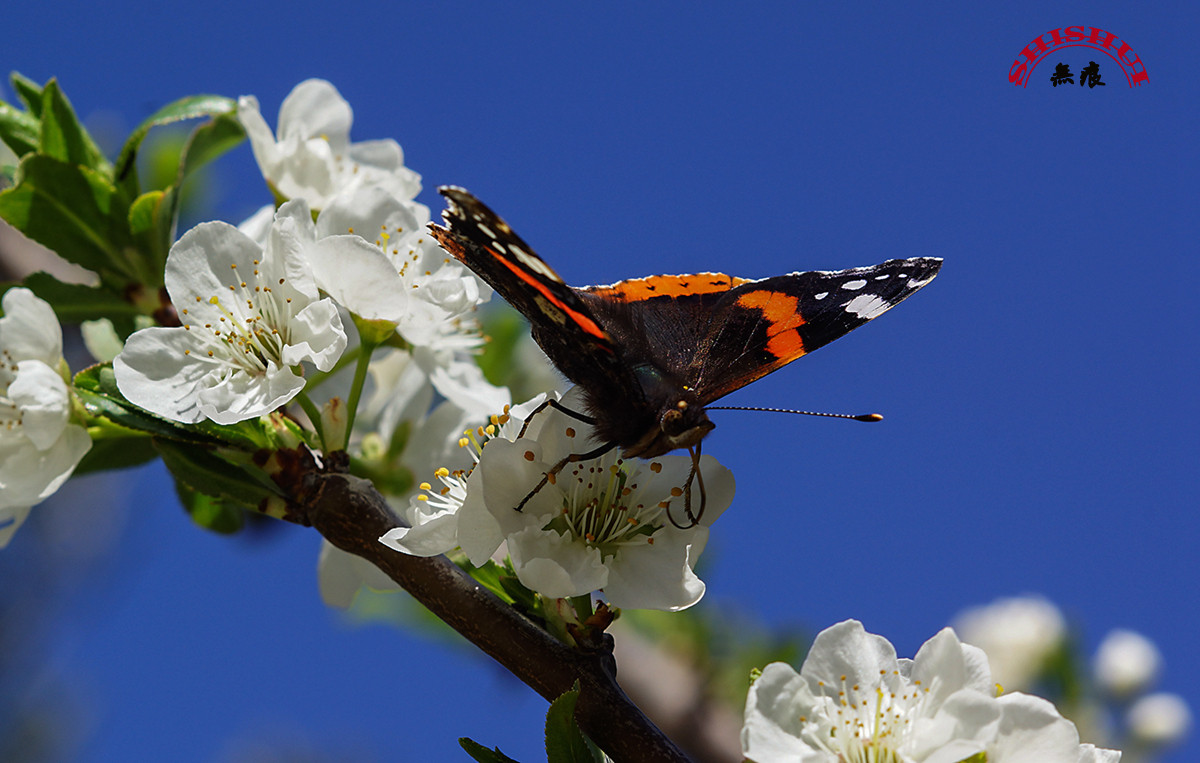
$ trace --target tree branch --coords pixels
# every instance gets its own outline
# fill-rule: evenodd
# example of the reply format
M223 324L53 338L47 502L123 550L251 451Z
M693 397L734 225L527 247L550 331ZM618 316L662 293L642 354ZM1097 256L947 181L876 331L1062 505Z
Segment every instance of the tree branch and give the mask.
M576 720L587 735L616 761L688 761L682 751L638 709L615 681L616 669L610 636L601 650L586 652L563 644L487 590L444 557L420 558L393 551L377 539L399 524L370 482L341 472L308 476L303 494L303 515L288 515L288 520L312 526L334 546L370 561L447 624L489 655L550 702L579 682L581 690L576 709Z

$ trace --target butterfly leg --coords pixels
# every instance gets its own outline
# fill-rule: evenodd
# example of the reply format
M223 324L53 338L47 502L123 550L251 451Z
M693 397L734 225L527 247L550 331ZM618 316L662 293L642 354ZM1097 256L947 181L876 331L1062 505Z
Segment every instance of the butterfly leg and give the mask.
M568 408L564 406L556 400L548 397L545 401L536 407L526 418L524 423L518 435L518 439L524 437L527 429L530 424L536 416L548 407L552 407L561 412L567 415L590 425L596 425L596 419Z
M680 529L689 529L697 525L702 517L706 506L706 493L702 473L699 468L701 442L694 447L689 449L692 459L692 465L687 479L684 486L685 511L689 524L681 524L675 520L668 507L667 516L673 525ZM700 499L700 505L697 513L693 514L691 507L692 486L693 480L698 484Z
M602 445L588 452L571 454L561 460L545 473L540 481L521 501L515 508L516 511L521 511L528 501L536 494L549 482L553 483L558 473L569 463L584 461L602 456L617 446L617 442L610 442Z

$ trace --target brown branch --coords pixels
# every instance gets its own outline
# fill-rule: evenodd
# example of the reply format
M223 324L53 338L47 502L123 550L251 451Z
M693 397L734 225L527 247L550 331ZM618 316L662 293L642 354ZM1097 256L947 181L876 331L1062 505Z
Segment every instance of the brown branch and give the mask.
M637 708L616 682L611 638L603 649L587 652L567 646L488 591L444 557L420 558L397 552L377 541L380 536L399 525L369 481L344 474L327 473L306 479L303 516L288 516L291 521L312 526L334 546L370 561L447 624L474 644L551 702L579 681L581 689L575 717L586 734L615 761L688 761L682 751Z

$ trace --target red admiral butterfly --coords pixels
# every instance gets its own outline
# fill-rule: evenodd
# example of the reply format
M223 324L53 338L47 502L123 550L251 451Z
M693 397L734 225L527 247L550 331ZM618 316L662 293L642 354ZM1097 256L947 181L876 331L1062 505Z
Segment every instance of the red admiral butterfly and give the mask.
M447 228L430 223L432 234L446 250L486 281L531 322L532 336L562 373L583 390L588 415L562 410L593 425L600 445L589 453L575 454L551 470L530 497L569 462L590 459L620 446L624 457L652 458L682 447L691 450L695 476L701 441L715 426L706 415L705 406L870 321L933 280L942 262L935 258L894 259L874 266L829 272L804 272L754 280L713 273L637 278L605 286L569 287L502 219L463 188L440 187L450 206L443 214ZM690 511L690 476L686 511L692 524L699 520Z

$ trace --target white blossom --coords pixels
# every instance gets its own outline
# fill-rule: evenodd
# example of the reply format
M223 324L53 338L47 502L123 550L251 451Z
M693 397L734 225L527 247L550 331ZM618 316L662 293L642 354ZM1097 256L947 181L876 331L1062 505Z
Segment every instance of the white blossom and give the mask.
M389 350L375 356L369 368L373 391L360 407L355 430L366 431L384 448L392 447L394 438L403 438L403 450L393 455L399 462L388 471L404 471L415 480L447 471L446 464L458 470L470 466L471 460L466 450L457 445L466 422L479 419L447 400L430 409L436 394L429 378L408 352ZM343 608L350 607L356 593L364 586L378 590L390 590L398 587L372 565L324 543L318 567L321 595L327 605ZM421 509L427 508L426 502L410 500L419 489L429 490L431 486L414 484L406 494L392 494L381 484L385 497L396 512L414 525L424 525L424 515L408 507L414 504ZM433 556L456 546L451 524L449 542L440 537L428 542L440 544ZM444 527L427 527L436 536Z
M963 641L983 649L987 654L993 677L1006 691L1030 688L1043 670L1049 657L1062 645L1066 636L1066 621L1055 605L1041 596L1025 596L999 599L987 605L971 608L960 613L952 623L955 630Z
M732 502L733 475L709 456L700 460L706 495L705 510L699 523L685 529L672 525L671 516L684 525L684 488L693 462L686 456L664 456L651 461L623 460L613 451L599 458L570 464L532 495L521 511L514 510L555 464L568 455L592 449L590 426L550 407L538 413L523 438L512 440L512 429L528 412L513 410L511 419L501 424L509 430L478 433L484 440L476 467L469 475L442 474L445 490L422 517L421 538L431 538L437 522L445 528L444 542L449 542L448 525L454 523L454 539L475 565L482 564L505 543L518 577L524 585L547 596L560 598L584 595L600 589L614 606L678 610L695 604L706 588L691 569L707 543L708 527ZM436 544L416 546L411 529L389 533L380 540L408 553L426 554L440 550ZM578 394L570 393L562 399L565 407L579 406ZM700 510L698 482L691 496L693 510Z
M1126 720L1131 736L1141 744L1153 748L1167 747L1183 740L1189 732L1192 722L1192 713L1186 701L1176 694L1162 692L1144 696L1135 701L1128 710Z
M314 209L322 209L342 190L353 185L378 185L400 199L413 199L421 189L420 176L404 166L402 149L397 142L389 139L351 143L350 132L353 116L351 108L332 84L319 78L300 82L282 103L274 136L261 114L257 98L243 95L238 101L238 117L245 129L261 172L272 188L285 199L302 198Z
M1 302L4 314L0 319L0 548L6 546L34 506L53 494L68 478L91 446L91 440L84 427L71 422L71 393L59 369L64 369L61 329L52 308L26 288L12 288L5 293Z
M1133 631L1122 629L1115 629L1105 636L1098 649L1093 664L1093 672L1097 685L1108 693L1118 697L1127 697L1143 692L1156 681L1162 666L1162 656L1156 645L1144 636Z
M308 213L303 201L293 201L281 207L264 249L228 223L204 222L184 235L172 248L166 261L165 284L183 326L154 327L134 332L113 364L118 387L131 402L175 422L194 423L206 418L225 425L264 414L290 401L303 389L304 380L297 369L305 361L324 371L331 369L344 350L347 339L334 302L319 297L304 248L322 246L352 252L357 245L345 240L309 241L296 221Z
M867 633L860 622L848 620L819 633L798 673L785 663L768 664L752 685L747 700L742 738L743 755L757 763L793 762L808 763L961 763L985 760L989 763L1076 763L1117 760L1120 754L1079 744L1077 729L1046 700L1019 693L996 696L984 651L960 642L952 629L945 628L922 646L914 659L898 659L892 645L883 637Z

